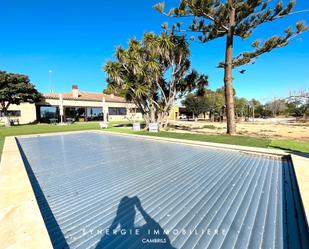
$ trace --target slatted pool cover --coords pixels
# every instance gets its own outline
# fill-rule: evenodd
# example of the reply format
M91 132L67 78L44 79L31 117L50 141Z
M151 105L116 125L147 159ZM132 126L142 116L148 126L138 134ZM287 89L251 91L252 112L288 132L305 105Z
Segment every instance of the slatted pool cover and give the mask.
M59 248L199 248L308 248L308 232L293 170L289 160L276 157L269 157L239 152L225 151L153 140L92 132L70 134L18 138L20 149L46 225L54 247Z

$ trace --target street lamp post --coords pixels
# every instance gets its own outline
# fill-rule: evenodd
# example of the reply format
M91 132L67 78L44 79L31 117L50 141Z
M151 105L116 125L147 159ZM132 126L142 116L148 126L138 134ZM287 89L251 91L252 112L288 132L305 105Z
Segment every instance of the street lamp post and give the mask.
M49 77L50 89L50 93L53 93L52 79L52 70L49 70Z

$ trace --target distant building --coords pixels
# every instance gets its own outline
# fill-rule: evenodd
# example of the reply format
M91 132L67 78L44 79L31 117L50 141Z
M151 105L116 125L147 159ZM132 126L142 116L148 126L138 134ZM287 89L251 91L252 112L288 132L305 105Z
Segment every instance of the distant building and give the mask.
M23 103L19 105L10 105L8 112L8 115L12 120L17 121L21 124L25 124L37 122L42 123L50 123L52 119L60 122L61 114L64 122L73 119L78 122L97 121L103 121L104 119L107 121L136 120L140 120L143 118L141 112L137 109L135 104L128 102L123 98L117 96L94 92L80 92L77 85L72 85L72 92L62 93L55 93L43 94L43 97L40 103L35 104L27 103ZM0 109L0 122L3 121L3 113Z
M169 119L170 120L177 120L179 117L179 107L175 105L176 106L173 106L170 112Z

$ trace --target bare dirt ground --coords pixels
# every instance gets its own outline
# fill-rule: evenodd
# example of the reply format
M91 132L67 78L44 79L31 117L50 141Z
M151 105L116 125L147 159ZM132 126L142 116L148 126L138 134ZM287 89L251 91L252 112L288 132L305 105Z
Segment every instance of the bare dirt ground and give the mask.
M288 122L269 121L265 120L265 121L258 120L254 122L241 122L237 123L237 133L241 135L259 137L275 139L283 139L305 141L309 141L309 122L305 123L301 123L288 121ZM220 122L198 121L170 121L171 128L168 130L172 130L180 132L185 132L205 134L226 134L226 122L218 123Z

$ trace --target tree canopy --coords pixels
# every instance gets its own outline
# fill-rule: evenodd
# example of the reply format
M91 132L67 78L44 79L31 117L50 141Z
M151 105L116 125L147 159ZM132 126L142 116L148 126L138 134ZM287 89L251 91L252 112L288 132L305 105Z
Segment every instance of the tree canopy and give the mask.
M196 90L202 95L204 87L208 84L206 75L200 75L194 70L190 70L190 54L188 44L183 36L162 32L160 36L153 33L145 33L143 39L139 41L135 39L130 40L127 49L119 46L116 50L116 60L107 62L104 69L108 76L108 87L124 91L126 99L135 103L142 112L147 125L151 122L158 122L161 127L166 127L170 111L174 104L176 99L189 92Z
M262 118L282 116L301 118L305 119L309 114L309 92L304 92L304 93L284 98L278 99L275 98L263 104L259 101L255 99L247 99L244 97L234 96L235 100L235 111L237 120L240 121L246 118ZM210 121L214 121L215 116L222 116L223 112L225 109L224 92L224 88L219 88L215 90L205 89L205 93L202 97L194 94L188 94L182 103L186 108L196 116L202 113L208 113Z
M108 85L107 88L106 87L103 91L104 94L109 94L107 95L114 94L115 96L124 97L125 97L126 93L126 90L124 89L112 87L112 85Z
M197 118L200 114L205 113L209 110L209 105L208 107L207 99L202 96L197 96L191 93L189 93L186 97L182 102L182 103L186 108L189 111L194 115L194 118Z
M187 27L183 29L181 22L172 25L171 29L175 32L180 31L189 31L198 33L197 38L201 43L205 43L228 34L230 24L229 22L231 15L234 15L233 36L237 36L244 40L250 37L258 26L265 23L274 21L294 13L295 1L290 1L284 6L283 2L278 0L276 4L272 4L271 1L257 0L248 1L246 0L229 0L225 1L213 0L181 0L179 6L171 9L166 14L164 11L164 2L159 3L154 6L157 10L171 17L192 17L192 23ZM259 39L254 40L251 44L253 49L252 51L243 52L233 58L233 67L237 67L251 63L262 54L269 52L276 48L287 46L290 40L309 29L302 20L295 24L295 28L289 27L283 31L282 35L275 35L263 41ZM167 23L163 24L164 29L168 29ZM220 63L219 66L224 68L224 63ZM190 36L192 40L196 39L196 36ZM234 9L233 13L230 9Z
M0 71L0 100L1 108L2 112L6 113L10 105L14 104L18 105L24 102L35 103L39 101L41 97L41 95L36 89L34 85L30 81L29 77L26 75L10 73L4 71Z

